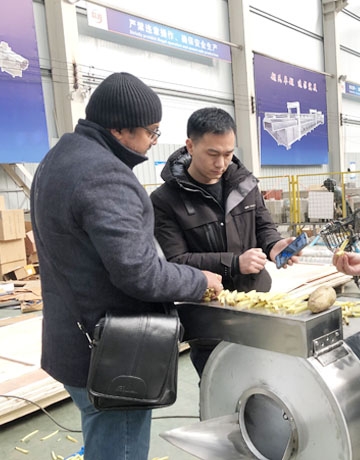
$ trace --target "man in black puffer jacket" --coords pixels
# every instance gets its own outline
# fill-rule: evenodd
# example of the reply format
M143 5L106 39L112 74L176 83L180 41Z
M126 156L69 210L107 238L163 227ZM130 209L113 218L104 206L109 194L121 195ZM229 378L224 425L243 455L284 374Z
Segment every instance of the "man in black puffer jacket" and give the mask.
M127 73L115 73L106 78L93 93L86 108L86 119L78 122L74 133L64 134L38 166L31 189L31 216L39 260L44 308L41 364L44 370L63 384L81 411L86 460L148 460L151 417L151 410L98 411L90 402L86 388L90 357L89 342L76 325L79 320L91 334L99 319L109 310L123 314L163 311L163 303L189 299L201 299L207 289L212 287L219 293L221 289L221 276L184 265L170 263L158 255L158 246L154 239L154 215L152 205L147 193L132 171L133 167L145 160L147 151L157 142L162 111L161 102L157 94L136 77Z
M188 120L186 145L175 152L170 156L160 176L165 182L151 194L155 212L155 235L169 261L186 264L202 269L210 270L222 275L225 289L243 291L257 290L263 292L269 291L271 284L271 277L264 267L267 259L274 261L277 254L294 239L284 238L279 234L260 193L257 180L234 155L236 128L234 120L226 111L216 108L206 108L195 111ZM214 346L214 342L191 343L191 357L200 377L208 357ZM289 265L296 261L295 257L289 261Z

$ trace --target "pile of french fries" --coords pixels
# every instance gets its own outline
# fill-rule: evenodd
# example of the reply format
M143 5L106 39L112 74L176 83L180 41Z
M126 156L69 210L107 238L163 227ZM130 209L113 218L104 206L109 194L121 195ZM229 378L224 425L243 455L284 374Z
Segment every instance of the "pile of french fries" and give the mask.
M258 292L254 290L246 292L223 290L215 300L224 306L231 307L237 310L252 309L264 309L270 313L289 314L298 314L304 311L308 310L308 301L309 294L299 297L293 297L286 293L262 292ZM349 325L349 318L353 318L360 317L360 302L345 301L347 302L336 301L333 305L341 306L342 312L342 317L344 324ZM203 299L206 302L214 300L213 293L209 289Z
M254 290L247 292L240 292L236 290L232 291L226 290L222 290L217 299L221 305L230 306L237 310L248 309L264 309L270 313L277 313L296 314L306 310L308 308L306 300L308 295L301 297L292 297L285 293L262 292L258 292Z
M350 322L349 318L353 318L360 317L360 302L344 301L336 301L334 305L341 306L342 312L342 317L343 321L347 326Z

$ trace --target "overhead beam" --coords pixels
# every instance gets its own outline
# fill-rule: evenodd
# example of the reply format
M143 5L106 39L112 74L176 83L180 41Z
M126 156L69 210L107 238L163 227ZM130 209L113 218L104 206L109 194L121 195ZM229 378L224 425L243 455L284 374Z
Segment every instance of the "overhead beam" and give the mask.
M19 163L15 164L3 164L1 165L4 170L8 175L15 183L19 187L22 189L27 198L30 198L30 193L31 185L33 177L31 173L25 168L24 164Z

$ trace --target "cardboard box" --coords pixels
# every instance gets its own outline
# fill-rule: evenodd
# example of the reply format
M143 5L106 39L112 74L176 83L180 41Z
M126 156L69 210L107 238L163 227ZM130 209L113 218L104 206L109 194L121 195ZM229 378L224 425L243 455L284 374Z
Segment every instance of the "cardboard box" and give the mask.
M0 264L0 276L3 277L4 275L5 274L13 270L21 267L25 265L26 265L26 259L21 259L19 260L13 261L5 263Z
M271 200L269 199L281 200L282 198L282 190L280 189L271 189L273 190L263 191L261 192L264 198L264 199Z
M25 232L28 232L32 230L32 222L25 219L25 223L24 221L25 227Z
M23 266L15 269L11 271L4 274L3 277L4 280L21 280L29 277L36 274L36 270L34 266L32 265L25 265Z
M1 195L0 196L0 210L6 210L5 197Z
M20 238L25 238L25 230L24 211L21 209L17 209L13 210L0 210L0 240L4 241L17 239Z
M33 231L32 230L28 232L27 232L25 236L25 241L26 255L29 256L37 252L35 243Z
M7 241L0 241L0 264L5 264L11 262L22 260L25 260L25 263L20 265L26 265L26 256L25 245L24 240L25 239L21 238Z
M33 301L21 302L21 311L22 313L26 313L43 310L43 304L42 300L35 300L37 301Z
M35 253L31 254L27 257L27 260L28 264L38 264L39 262L38 255L36 251Z

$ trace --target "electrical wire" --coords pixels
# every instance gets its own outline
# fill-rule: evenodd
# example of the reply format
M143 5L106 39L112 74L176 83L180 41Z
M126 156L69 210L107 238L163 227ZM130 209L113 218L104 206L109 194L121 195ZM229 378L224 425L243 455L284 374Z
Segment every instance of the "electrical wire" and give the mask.
M37 403L27 398L15 395L5 394L0 394L0 397L17 399L25 401L36 406L58 426L62 429L68 432L79 433L83 430L77 430L68 428L62 425L58 422L55 419L46 409ZM199 419L199 416L191 415L171 415L167 416L160 416L152 417L152 420L169 419Z
M46 409L37 403L29 399L15 395L5 394L0 394L0 397L7 398L19 399L27 402L36 406L58 426L68 432L81 433L82 431L83 430L78 430L70 429L62 425L58 422L55 419Z

